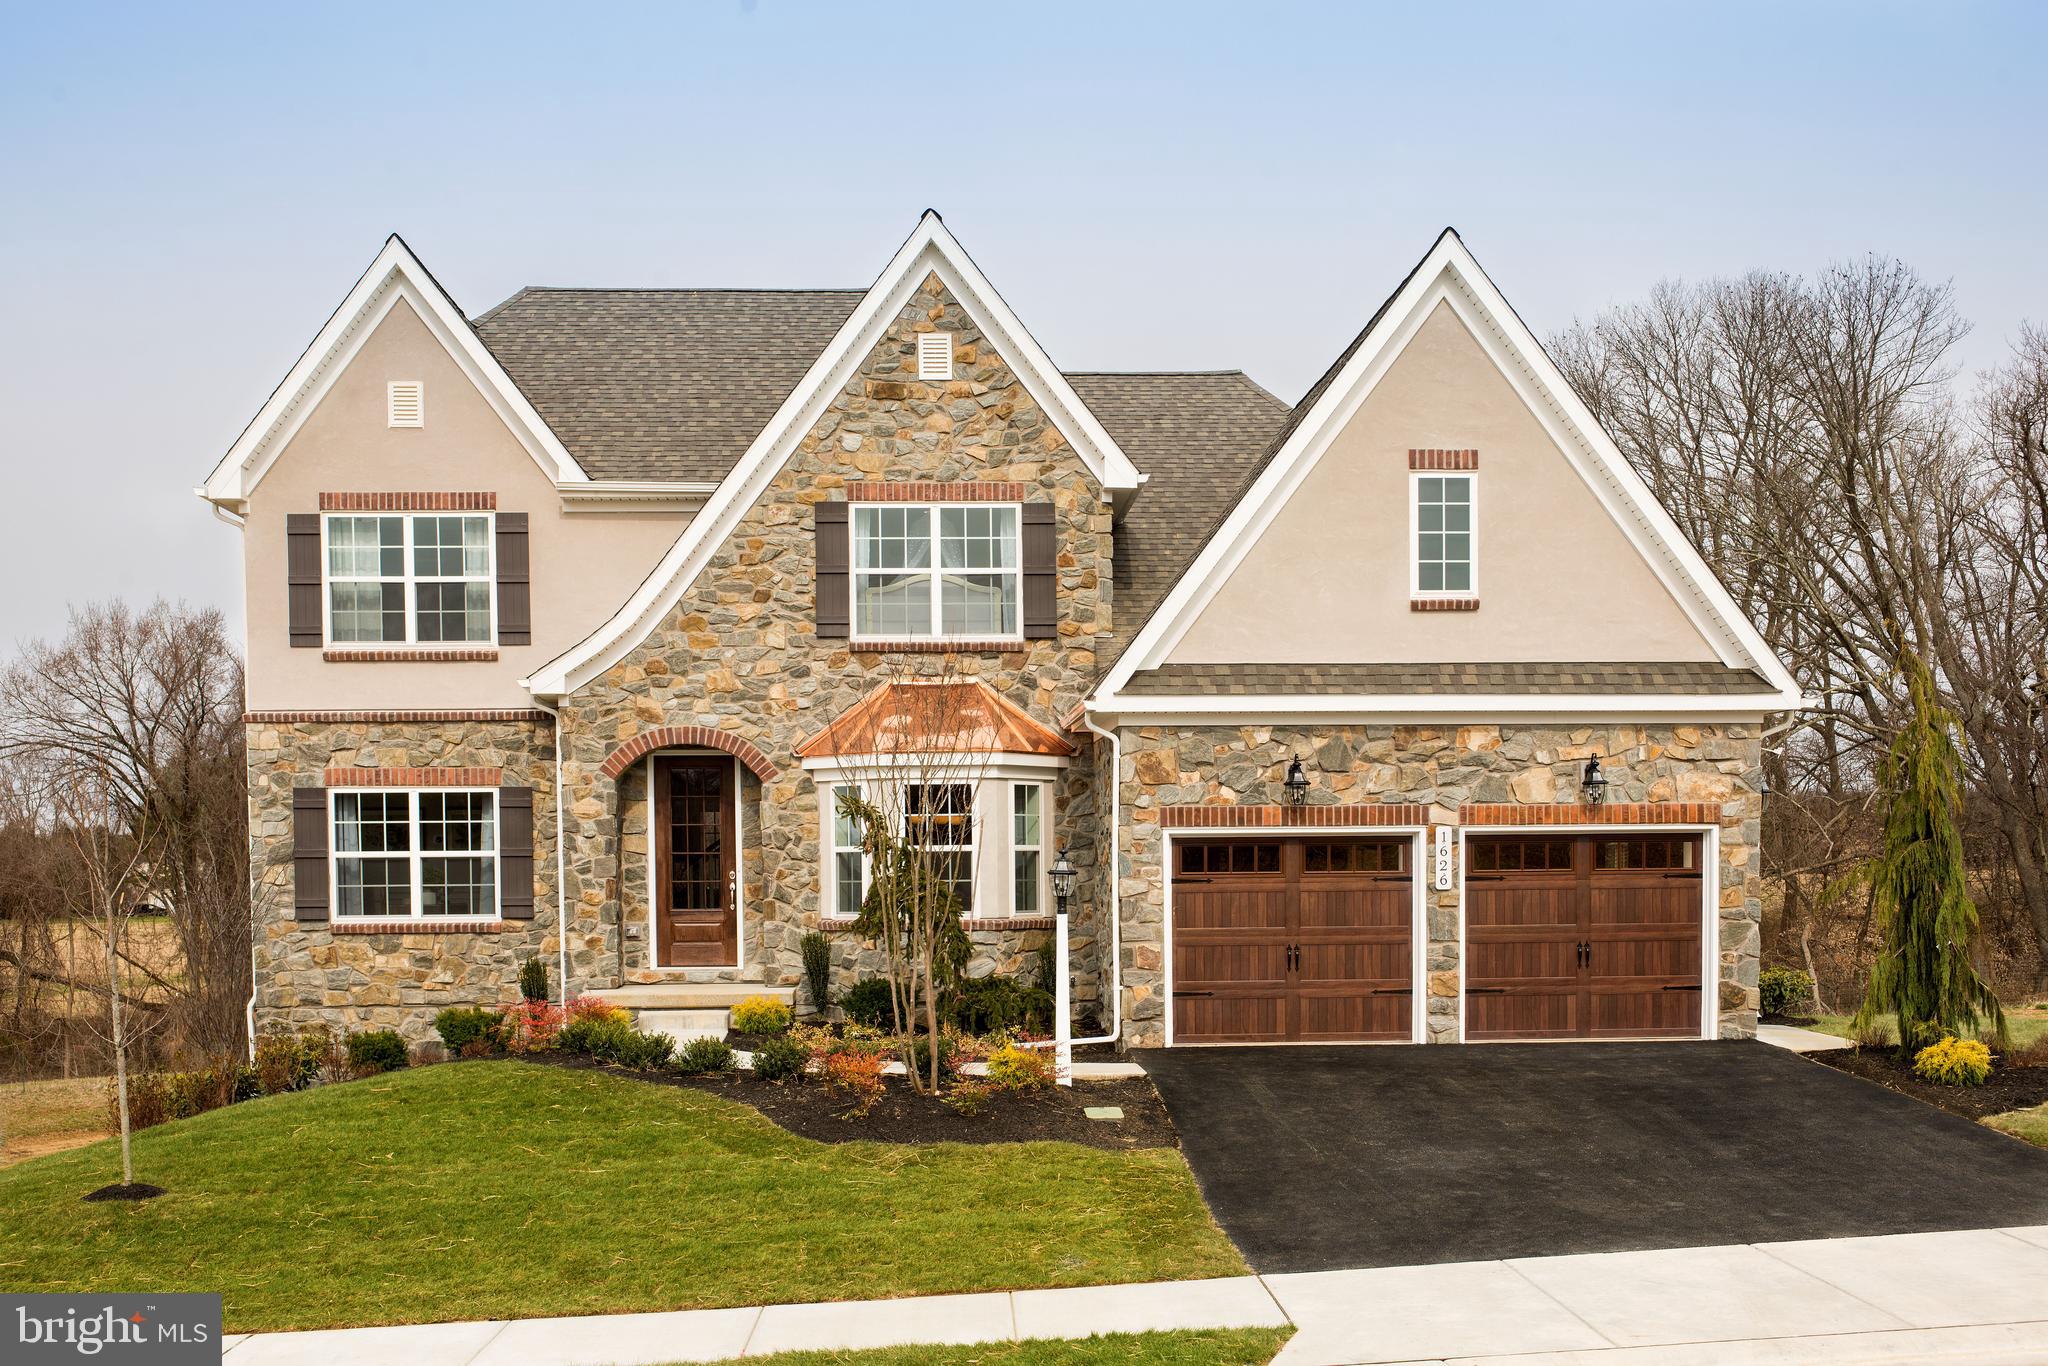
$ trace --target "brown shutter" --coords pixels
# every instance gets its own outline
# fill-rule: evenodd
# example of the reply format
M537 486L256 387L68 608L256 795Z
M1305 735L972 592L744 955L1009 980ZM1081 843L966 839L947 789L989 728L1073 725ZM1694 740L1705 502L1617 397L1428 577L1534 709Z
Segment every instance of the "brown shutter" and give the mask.
M497 588L497 642L502 645L527 645L531 643L531 600L528 537L528 513L498 513L496 519L495 541Z
M286 518L289 644L293 648L321 648L323 644L321 546L320 518L318 514L288 514Z
M1028 639L1047 639L1056 636L1057 543L1053 505L1045 502L1028 502L1021 505L1022 602L1023 634Z
M842 502L823 502L815 505L816 609L816 634L820 637L847 637L850 633L850 567L849 504Z
M533 791L530 787L500 787L498 791L498 812L501 918L511 920L531 920L535 917Z
M293 789L292 801L293 825L294 919L298 921L326 921L329 917L329 834L327 789L317 786L298 786Z

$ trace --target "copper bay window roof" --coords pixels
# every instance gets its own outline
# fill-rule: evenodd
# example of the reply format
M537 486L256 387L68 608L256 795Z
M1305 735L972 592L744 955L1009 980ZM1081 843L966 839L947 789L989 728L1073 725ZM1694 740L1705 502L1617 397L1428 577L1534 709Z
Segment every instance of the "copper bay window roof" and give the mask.
M799 759L857 756L981 753L1069 757L1077 752L1072 743L982 681L910 681L885 682L794 750Z

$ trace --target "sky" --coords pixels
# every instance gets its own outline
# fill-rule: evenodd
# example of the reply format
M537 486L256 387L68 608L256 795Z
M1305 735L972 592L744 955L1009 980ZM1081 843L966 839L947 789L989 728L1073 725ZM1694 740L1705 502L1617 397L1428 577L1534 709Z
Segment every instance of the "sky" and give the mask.
M523 285L866 286L927 207L934 207L1064 369L1241 369L1293 402L1449 223L1540 335L1642 295L1657 281L1766 269L1802 272L1869 253L1897 256L1953 289L1976 329L1957 355L1965 371L1995 364L2023 319L2048 320L2048 182L2037 59L2048 46L2048 5L1955 3L1587 4L818 4L763 0L663 4L32 5L6 0L0 73L0 508L0 649L62 632L70 604L163 596L241 616L240 537L192 493L392 232L401 232L467 313L479 314Z

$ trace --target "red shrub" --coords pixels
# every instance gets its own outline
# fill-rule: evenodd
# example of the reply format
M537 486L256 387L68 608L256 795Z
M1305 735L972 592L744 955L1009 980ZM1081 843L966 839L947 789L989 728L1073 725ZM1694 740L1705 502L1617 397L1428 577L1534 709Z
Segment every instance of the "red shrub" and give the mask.
M853 1051L840 1051L827 1056L822 1064L825 1084L834 1092L847 1100L849 1108L843 1113L848 1117L863 1118L883 1096L882 1057L872 1053Z

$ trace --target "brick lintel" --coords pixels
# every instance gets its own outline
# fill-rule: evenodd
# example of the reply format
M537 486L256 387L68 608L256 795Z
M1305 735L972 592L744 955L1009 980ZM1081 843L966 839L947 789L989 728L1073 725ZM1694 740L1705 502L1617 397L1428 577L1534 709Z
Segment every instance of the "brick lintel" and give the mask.
M499 767L409 767L391 768L329 767L323 773L323 784L329 787L495 787L503 784L503 770Z
M1611 803L1466 803L1459 808L1459 822L1464 825L1501 826L1638 825L1719 825L1722 819L1720 802L1677 802Z
M1203 829L1240 828L1309 829L1354 826L1422 826L1428 823L1430 807L1417 803L1376 803L1370 804L1312 805L1297 807L1277 805L1195 805L1167 806L1160 809L1159 824L1166 829Z

